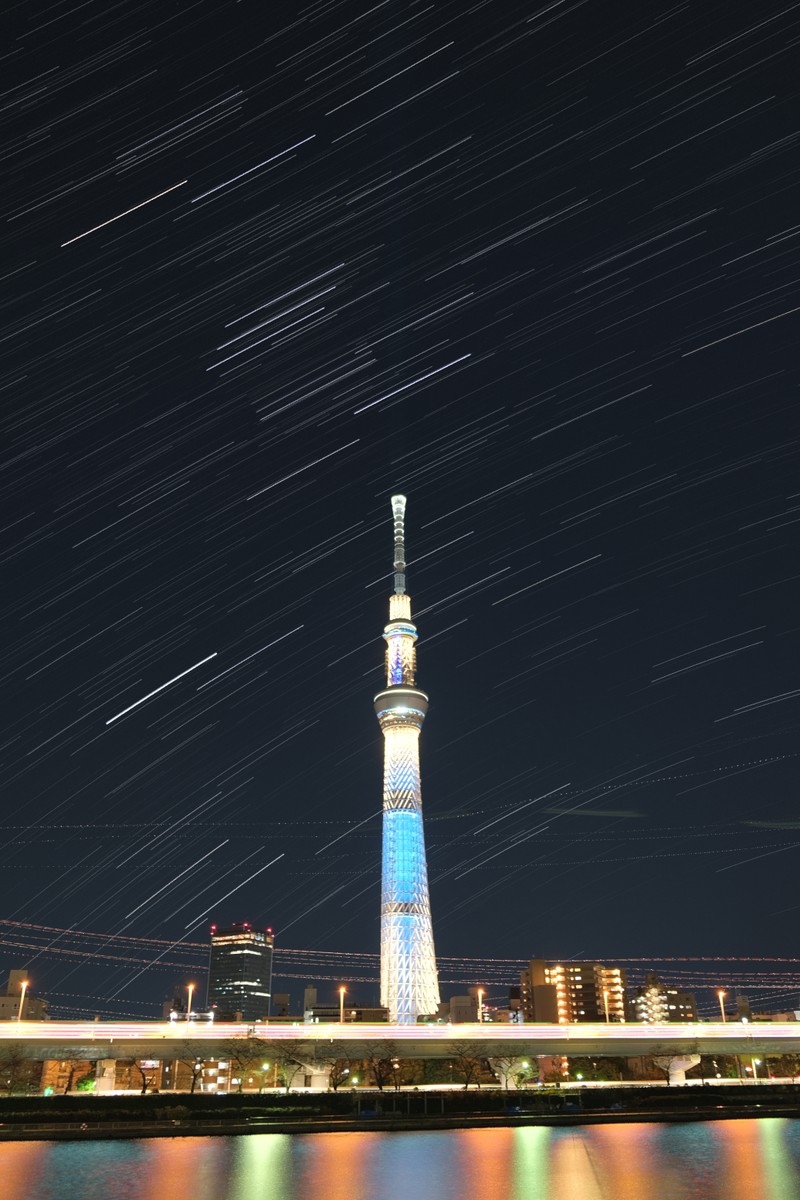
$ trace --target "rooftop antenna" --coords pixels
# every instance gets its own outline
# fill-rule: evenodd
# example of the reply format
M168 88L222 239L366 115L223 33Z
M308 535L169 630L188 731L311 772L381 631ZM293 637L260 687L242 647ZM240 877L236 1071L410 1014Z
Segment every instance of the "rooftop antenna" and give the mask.
M404 520L406 504L406 496L399 494L391 496L394 525L394 586L395 594L406 594L406 583L405 572L406 568L404 540Z

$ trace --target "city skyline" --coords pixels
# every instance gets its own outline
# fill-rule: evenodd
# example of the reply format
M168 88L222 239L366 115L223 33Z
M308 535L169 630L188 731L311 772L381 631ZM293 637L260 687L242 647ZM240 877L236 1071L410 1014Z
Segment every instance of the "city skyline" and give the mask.
M394 2L365 12L349 0L325 10L221 4L163 19L132 5L92 4L58 16L38 4L15 9L7 68L0 389L3 595L2 869L0 873L0 969L26 967L53 1012L136 1009L170 988L212 921L272 926L288 979L294 947L372 982L380 946L382 744L369 703L381 686L391 495L412 497L414 614L424 632L424 688L434 699L422 746L428 880L444 994L475 960L639 962L665 975L669 958L741 959L741 978L795 987L798 683L797 223L792 14L715 0L701 10L631 6L424 8Z

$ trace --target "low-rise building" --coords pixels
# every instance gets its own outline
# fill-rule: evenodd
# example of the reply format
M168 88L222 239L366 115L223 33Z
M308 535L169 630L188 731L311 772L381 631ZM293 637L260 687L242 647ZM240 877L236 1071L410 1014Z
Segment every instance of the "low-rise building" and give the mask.
M309 1011L306 1019L314 1023L339 1023L341 1018L344 1023L354 1023L379 1024L388 1022L388 1009L381 1006L372 1006L344 1005L342 1011L338 1005L317 1005Z

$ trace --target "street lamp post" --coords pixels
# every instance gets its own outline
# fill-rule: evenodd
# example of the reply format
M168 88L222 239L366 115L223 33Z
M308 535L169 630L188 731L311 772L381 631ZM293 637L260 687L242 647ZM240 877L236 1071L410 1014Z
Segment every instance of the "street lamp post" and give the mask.
M478 1004L477 1009L477 1018L479 1023L483 1023L483 1004L484 988L478 988L477 991Z
M608 1025L610 1022L609 999L609 990L604 988L603 992L603 996L605 1016L605 1021Z
M717 992L721 1013L722 1023L726 1023L727 1019L724 1004L724 999L727 993L721 989L717 991Z
M18 1021L22 1021L23 1012L23 1008L29 983L28 979L21 982L20 1000L18 1012Z
M346 992L346 988L344 986L340 986L338 990L339 992L339 1023L344 1025L344 1000Z
M757 1058L751 1058L753 1077L753 1082L756 1083L759 1081L758 1078L757 1066L761 1064L761 1060Z
M191 1019L193 994L195 990L195 985L191 983L187 985L188 998L187 1013L187 1024Z

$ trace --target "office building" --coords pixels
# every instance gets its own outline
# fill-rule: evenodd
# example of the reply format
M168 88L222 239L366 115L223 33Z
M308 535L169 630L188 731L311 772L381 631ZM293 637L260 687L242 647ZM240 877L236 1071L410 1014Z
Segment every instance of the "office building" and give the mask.
M241 1020L245 1022L262 1021L269 1017L274 937L271 929L257 929L246 922L223 928L211 927L211 947L208 994L208 1007L214 1010L216 1020Z

